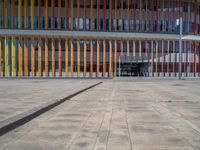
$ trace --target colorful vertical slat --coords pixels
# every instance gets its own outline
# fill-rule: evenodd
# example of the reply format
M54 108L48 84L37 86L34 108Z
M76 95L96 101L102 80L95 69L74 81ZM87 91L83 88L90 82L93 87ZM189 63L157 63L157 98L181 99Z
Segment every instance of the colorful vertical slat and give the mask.
M35 75L35 55L34 42L34 38L32 35L31 40L31 74L33 78Z
M110 7L110 28L109 28L111 32L112 30L112 0L110 0L110 5L109 3Z
M15 0L12 0L11 3L12 7L11 5L12 9L11 10L12 20L11 26L14 30L15 27L14 25L15 23ZM26 18L26 10L25 9L27 5L26 4L27 1L24 2L24 8L25 6L24 11L24 18ZM24 23L24 27L27 27L25 26L26 24L26 20Z
M158 76L158 41L156 39L156 67L155 65L156 76Z
M28 40L26 36L24 38L24 76L27 77L28 77L29 73L28 75Z
M2 58L2 38L0 36L0 77L2 77L2 60L1 62Z
M67 31L69 27L68 22L68 0L65 0L65 19L66 29Z
M41 0L38 0L38 29L42 28L41 27L40 23L41 9Z
M31 29L34 29L34 0L31 0L31 9L30 7L31 14L30 12L31 16Z
M103 77L105 77L106 71L106 42L104 38L103 43Z
M152 75L150 76L154 77L154 41L152 39L151 44L151 71Z
M5 77L8 77L9 75L9 56L8 43L8 38L6 35L4 42L5 40Z
M45 0L45 11L44 9L45 13L45 29L48 29L48 0Z
M80 39L78 39L77 44L77 76L80 77Z
M65 73L67 78L68 76L68 50L69 52L68 47L69 49L68 42L68 38L66 38L65 41Z
M54 29L55 27L55 20L54 17L55 19L54 13L55 9L54 0L51 0L51 28Z
M134 58L136 55L135 42L135 40L133 40L133 54Z
M61 42L61 38L59 38L58 41L58 56L59 70L59 76L62 77L62 49Z
M106 31L106 0L103 0L103 30Z
M87 61L87 49L86 40L84 38L84 57L83 55L84 61L84 69L83 76L86 77Z
M48 64L49 66L48 61L49 61L48 56L48 37L45 37L45 76L48 77L49 75L49 71Z
M13 35L12 40L12 58L11 56L12 60L11 64L12 62L12 77L15 77L16 75L16 53L15 42L15 38Z
M22 35L21 37L20 35L19 39L18 43L19 41L18 46L18 63L19 73L19 77L22 77L23 76L22 63Z
M116 78L117 74L117 41L115 39L114 44L114 75Z
M41 77L42 75L42 56L41 43L41 37L38 37L38 77Z
M127 56L131 55L130 54L130 47L129 40L127 40Z
M73 71L74 67L74 43L72 38L70 41L70 51L71 61L70 59L71 65L71 69L70 67L71 71L71 77L75 76L74 75L74 69Z
M109 43L110 48L109 49L109 77L112 77L112 40L110 40Z
M80 30L80 0L77 0L77 17L78 15L77 20L77 29Z
M58 0L58 28L60 31L61 27L61 0ZM73 10L72 9L72 11L73 11Z
M73 14L74 16L73 9L73 0L70 1L71 6L70 4L70 12L71 12L70 16L71 14L70 19L70 30L73 30L73 19L74 21Z
M90 0L90 29L91 31L93 29L92 25L93 27L93 0Z
M93 75L93 42L94 41L90 40L90 77L94 76Z
M96 69L97 67L96 73L96 77L99 77L99 69L100 61L99 63L100 59L99 56L100 58L100 53L99 40L97 40L97 65Z
M52 57L51 55L52 59L52 77L55 77L55 40L53 36L52 41Z

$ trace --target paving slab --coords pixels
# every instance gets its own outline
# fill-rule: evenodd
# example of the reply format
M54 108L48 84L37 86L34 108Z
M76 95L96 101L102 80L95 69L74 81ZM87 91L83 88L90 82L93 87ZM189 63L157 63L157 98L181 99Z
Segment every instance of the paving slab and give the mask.
M98 81L90 80L46 80L48 79L43 80L39 80L35 79L36 80L0 80L0 107L1 105L0 114L0 128L8 124L18 120L39 110L58 101L59 100L69 96L77 92L97 83L98 83Z
M200 150L200 92L198 92L200 88L200 81L154 80L145 81L141 80L104 80L102 84L95 87L74 97L60 105L56 107L18 128L0 137L0 150L59 150L116 150Z

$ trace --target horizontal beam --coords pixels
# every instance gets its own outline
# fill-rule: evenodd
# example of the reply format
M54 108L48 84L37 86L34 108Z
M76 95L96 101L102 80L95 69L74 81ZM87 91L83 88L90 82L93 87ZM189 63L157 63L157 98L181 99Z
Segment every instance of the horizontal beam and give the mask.
M20 36L18 35L25 36L33 36L37 37L40 36L44 37L49 36L47 37L64 38L68 37L72 38L76 38L93 39L137 39L151 39L157 40L161 39L170 40L179 40L179 34L175 34L155 33L141 33L121 32L108 32L80 31L71 31L51 30L31 30L13 29L0 29L0 36ZM183 35L183 39L188 40L195 40L199 41L200 37L200 36L188 35Z
M189 40L200 41L200 35L185 35L185 37L184 35L182 39L185 40Z

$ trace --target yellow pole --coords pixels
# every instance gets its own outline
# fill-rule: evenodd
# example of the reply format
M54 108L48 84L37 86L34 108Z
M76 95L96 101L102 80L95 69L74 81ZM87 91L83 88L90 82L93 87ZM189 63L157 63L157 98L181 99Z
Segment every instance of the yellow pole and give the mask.
M34 29L34 0L31 0L31 29Z
M12 77L15 77L16 75L16 55L15 42L15 37L12 37Z
M129 56L130 51L130 47L129 40L127 40L127 56Z
M135 40L133 40L133 54L134 58L136 55L135 44Z

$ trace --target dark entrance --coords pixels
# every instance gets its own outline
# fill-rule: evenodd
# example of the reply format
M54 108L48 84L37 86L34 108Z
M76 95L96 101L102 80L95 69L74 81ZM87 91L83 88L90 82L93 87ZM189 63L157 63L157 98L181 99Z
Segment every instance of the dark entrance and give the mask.
M148 68L148 64L143 62L139 62L129 63L125 62L127 63L121 63L120 65L120 76L131 76L144 77L146 74ZM118 77L119 75L119 70L117 71ZM118 67L117 69L119 69L119 67ZM118 65L119 66L119 63Z

